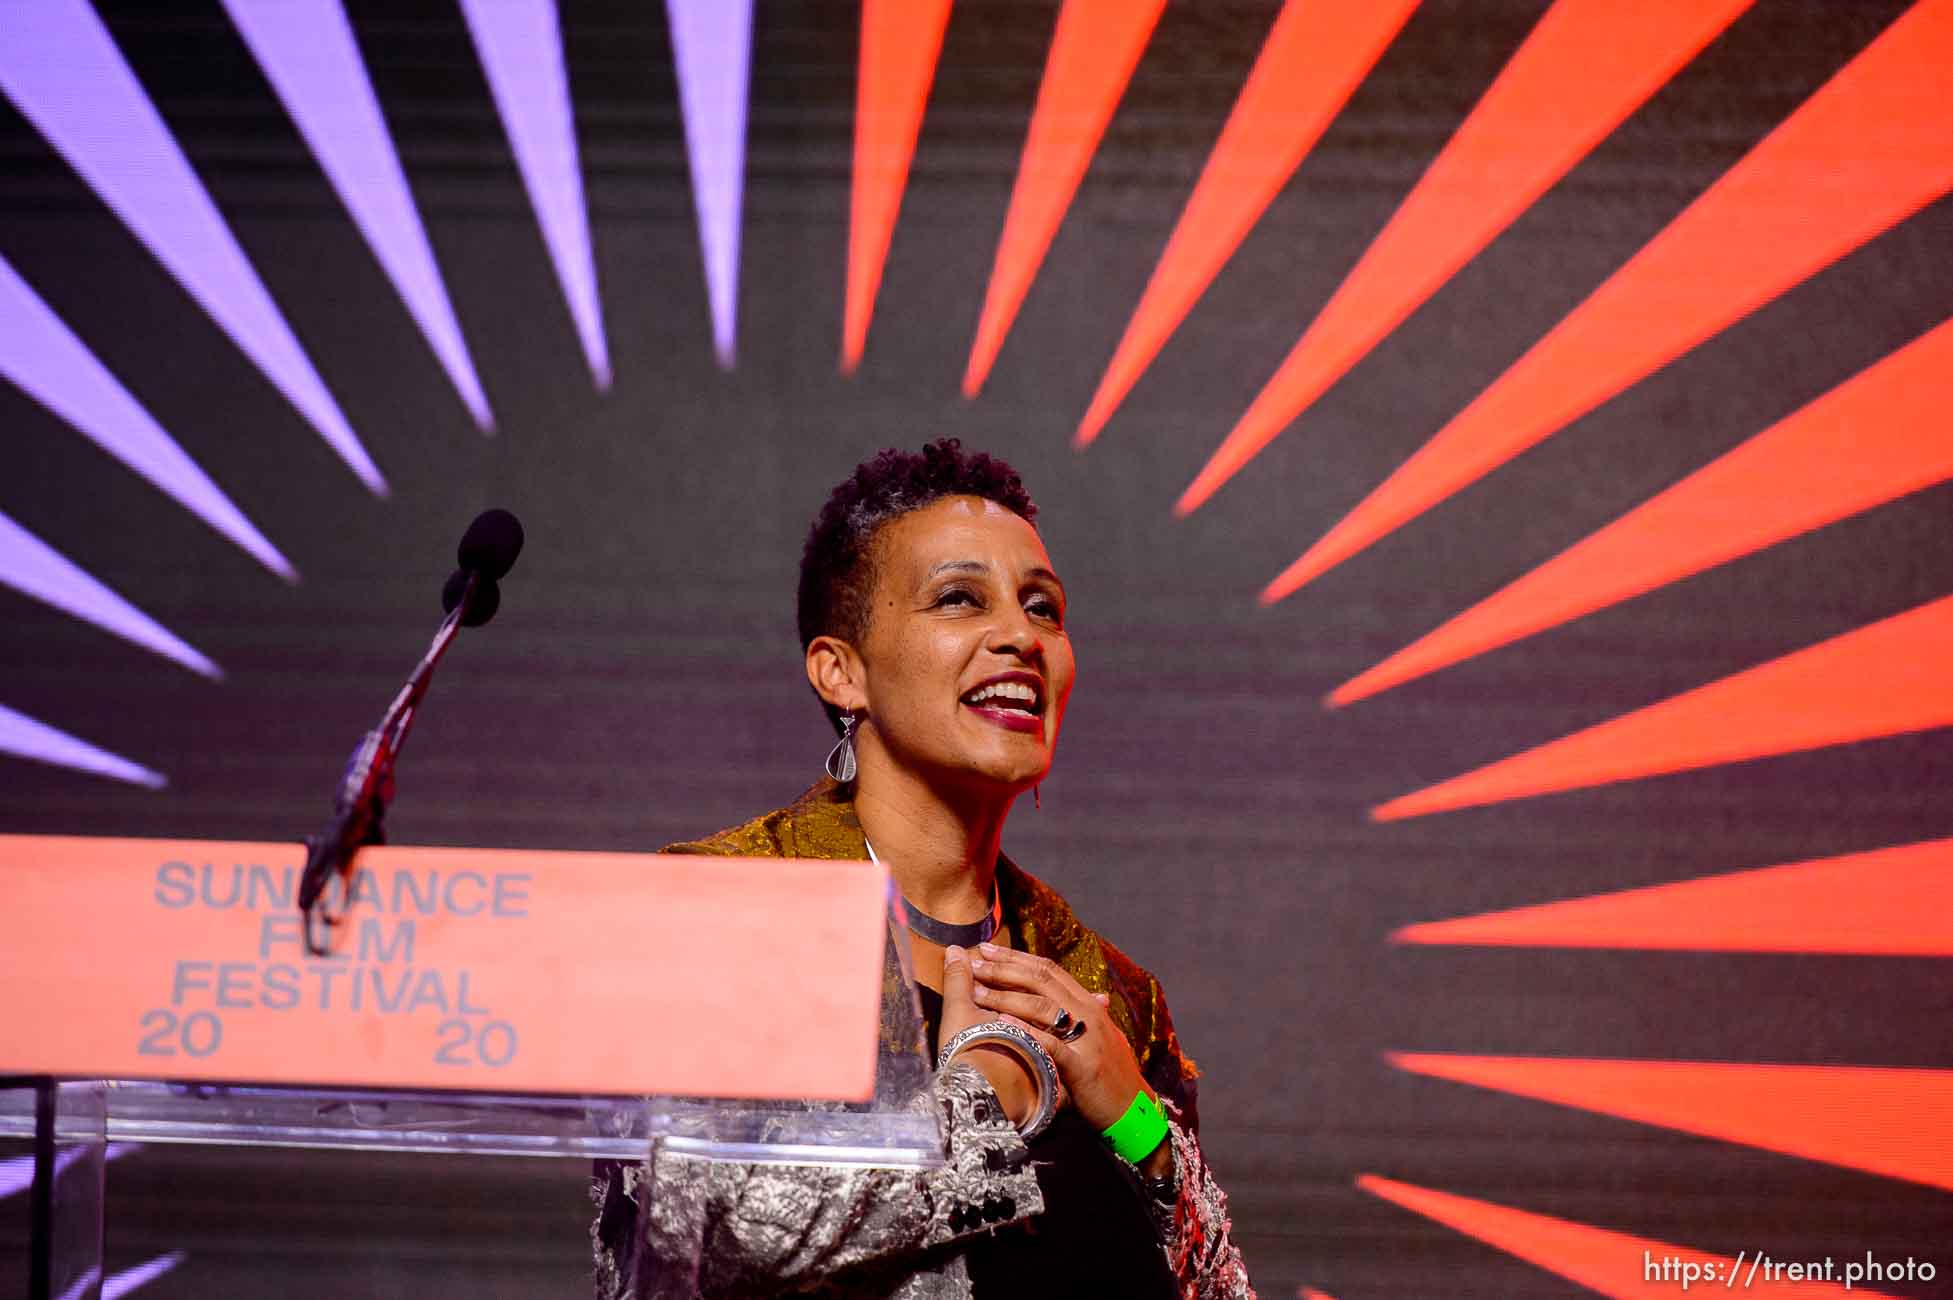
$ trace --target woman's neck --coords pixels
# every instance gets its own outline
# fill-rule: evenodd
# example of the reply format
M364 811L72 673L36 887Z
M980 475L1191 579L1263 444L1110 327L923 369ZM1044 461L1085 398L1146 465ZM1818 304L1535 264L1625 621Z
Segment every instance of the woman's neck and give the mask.
M990 911L995 889L995 869L1003 826L1015 793L989 798L963 791L946 791L897 766L884 752L860 752L854 803L865 835L909 902L937 920L958 924L975 922Z

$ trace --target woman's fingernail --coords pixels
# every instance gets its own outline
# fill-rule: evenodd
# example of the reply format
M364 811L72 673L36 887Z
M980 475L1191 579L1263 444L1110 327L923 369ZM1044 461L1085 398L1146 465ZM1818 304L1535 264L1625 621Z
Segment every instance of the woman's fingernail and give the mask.
M994 954L1002 951L999 947L988 942L983 942L979 946L984 953Z
M945 951L945 965L962 961L966 955L962 947L951 945Z

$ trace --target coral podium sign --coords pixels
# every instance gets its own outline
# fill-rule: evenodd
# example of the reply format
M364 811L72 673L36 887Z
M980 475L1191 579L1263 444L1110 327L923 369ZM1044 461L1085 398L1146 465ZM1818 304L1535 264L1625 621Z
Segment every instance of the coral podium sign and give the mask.
M416 847L362 849L350 882L335 882L329 900L345 909L328 958L308 954L294 897L305 851L297 844L0 835L0 1007L0 1073L517 1092L867 1099L874 1085L886 916L886 873L873 863Z

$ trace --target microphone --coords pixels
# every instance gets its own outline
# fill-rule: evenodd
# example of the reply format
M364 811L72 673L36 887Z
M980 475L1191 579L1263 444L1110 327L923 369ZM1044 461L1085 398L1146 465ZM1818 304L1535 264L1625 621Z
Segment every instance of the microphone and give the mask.
M354 855L362 845L384 843L383 818L394 793L394 766L436 666L461 627L485 625L500 608L499 579L509 573L524 543L524 533L513 513L491 508L474 518L456 550L460 566L443 585L442 602L445 617L428 650L375 729L365 734L349 759L334 800L334 817L322 834L306 838L307 862L299 882L298 899L307 947L313 955L326 956L330 950L314 930L320 899L334 875L350 877ZM327 926L338 924L341 915L322 915Z
M452 614L456 607L466 600L467 604L460 617L461 625L469 627L480 626L490 621L499 608L500 596L498 584L493 580L466 569L456 569L445 582L441 598L444 612Z
M498 581L512 568L524 545L524 532L517 518L507 510L492 507L476 516L464 534L457 548L457 561L462 569L480 571L488 580Z
M499 608L500 597L498 582L512 567L524 544L524 534L518 519L506 510L495 508L480 513L469 526L456 550L459 566L444 584L441 603L445 614L467 601L461 617L462 626L477 627L490 621Z

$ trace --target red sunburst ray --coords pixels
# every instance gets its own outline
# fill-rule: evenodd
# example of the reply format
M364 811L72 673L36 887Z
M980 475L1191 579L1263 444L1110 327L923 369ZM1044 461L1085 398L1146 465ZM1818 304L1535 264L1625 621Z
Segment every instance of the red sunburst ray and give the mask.
M1745 1253L1734 1258L1408 1184L1374 1175L1361 1175L1355 1183L1361 1189L1608 1297L1636 1297L1681 1295L1682 1265L1713 1273L1691 1272L1692 1284L1721 1288L1730 1275L1753 1282L1763 1266ZM1879 1296L1887 1294L1841 1282L1769 1280L1764 1283L1770 1295L1805 1300L1847 1296Z
M1537 25L1182 497L1176 509L1183 514L1196 508L1591 151L1754 0L1560 0Z
M983 384L1157 22L1166 0L1066 0L1057 24L963 384L964 395L974 398Z
M1953 910L1945 905L1949 880L1953 880L1953 839L1942 839L1823 859L1753 869L1404 927L1392 935L1393 941L1410 944L1711 951L1748 951L1953 957Z
M1719 1140L1945 1189L1953 1189L1953 1142L1945 1134L1944 1117L1953 1113L1953 1071L1881 1067L1389 1053L1390 1063L1404 1070Z
M1288 0L1276 19L1074 438L1077 446L1090 443L1299 165L1413 11L1419 0L1370 0L1361 4L1322 3L1317 0Z
M1934 728L1953 724L1953 675L1946 672L1939 649L1953 639L1953 597L1945 597L1374 808L1372 818L1385 821Z
M1331 703L1344 705L1953 477L1953 438L1937 435L1953 408L1953 321L1949 321L1846 382L1331 693Z
M863 0L842 363L842 372L853 372L861 359L874 305L949 16L952 0Z
M1919 0L1427 443L1263 592L1264 603L1279 599L1450 496L1953 189L1953 113L1944 112L1948 60L1953 57L1953 0Z

